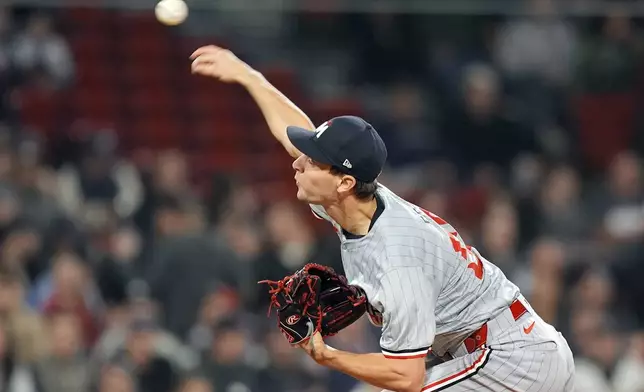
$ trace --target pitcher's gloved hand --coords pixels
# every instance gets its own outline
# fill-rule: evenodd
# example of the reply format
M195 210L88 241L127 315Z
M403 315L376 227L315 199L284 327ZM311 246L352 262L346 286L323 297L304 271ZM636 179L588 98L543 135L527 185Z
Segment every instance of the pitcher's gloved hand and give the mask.
M349 285L345 277L336 273L332 268L313 263L309 263L293 274L278 281L259 281L270 285L271 303L269 311L274 307L278 310L278 326L290 344L296 345L308 340L315 332L319 332L324 337L333 335L350 325L361 317L366 311L367 298L362 290L355 286Z

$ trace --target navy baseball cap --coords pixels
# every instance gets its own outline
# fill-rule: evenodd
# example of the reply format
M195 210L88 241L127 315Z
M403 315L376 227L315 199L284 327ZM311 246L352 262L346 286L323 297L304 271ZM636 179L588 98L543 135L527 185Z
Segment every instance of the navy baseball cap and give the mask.
M292 144L300 151L315 161L333 166L341 172L350 175L363 182L372 182L379 176L383 169L387 158L386 146L379 135L373 127L363 119L353 116L340 116L327 121L314 130L310 130L294 126L287 127L287 135Z

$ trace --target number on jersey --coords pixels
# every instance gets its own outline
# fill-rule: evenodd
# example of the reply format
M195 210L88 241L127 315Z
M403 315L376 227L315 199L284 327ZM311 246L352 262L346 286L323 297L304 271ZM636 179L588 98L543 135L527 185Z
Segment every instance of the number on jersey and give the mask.
M468 268L472 270L477 279L483 279L483 266L479 256L473 251L471 246L466 245L456 231L448 231L451 243L455 252L461 256L465 262L469 262ZM422 213L423 218L429 217L434 222L443 228L448 227L452 230L454 229L447 222L438 216L422 208L418 207L418 208Z

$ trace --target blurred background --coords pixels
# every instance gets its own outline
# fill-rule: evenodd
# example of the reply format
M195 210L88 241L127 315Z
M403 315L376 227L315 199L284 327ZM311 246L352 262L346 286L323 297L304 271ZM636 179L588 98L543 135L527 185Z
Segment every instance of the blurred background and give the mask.
M399 194L443 217L521 288L542 317L562 330L576 353L578 392L643 392L644 388L644 192L642 179L644 63L643 1L527 0L473 2L460 0L320 1L252 0L188 1L192 13L184 24L170 28L154 20L154 1L44 1L2 2L0 16L0 392L325 392L355 392L371 390L350 378L315 365L299 350L290 348L266 313L269 296L257 280L280 278L311 260L341 270L337 236L296 201L290 158L272 138L258 110L242 88L190 75L189 54L202 44L223 44L255 67L319 123L335 115L354 114L367 118L385 138L391 159L381 181ZM363 319L329 341L330 345L355 352L378 352L378 331Z

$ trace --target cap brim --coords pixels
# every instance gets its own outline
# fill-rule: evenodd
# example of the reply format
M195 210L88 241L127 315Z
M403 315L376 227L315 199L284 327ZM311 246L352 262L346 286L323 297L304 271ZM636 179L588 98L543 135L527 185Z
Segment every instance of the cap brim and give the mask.
M317 162L330 165L335 165L319 148L315 141L315 132L304 128L293 126L287 126L287 135L292 145L305 155Z

